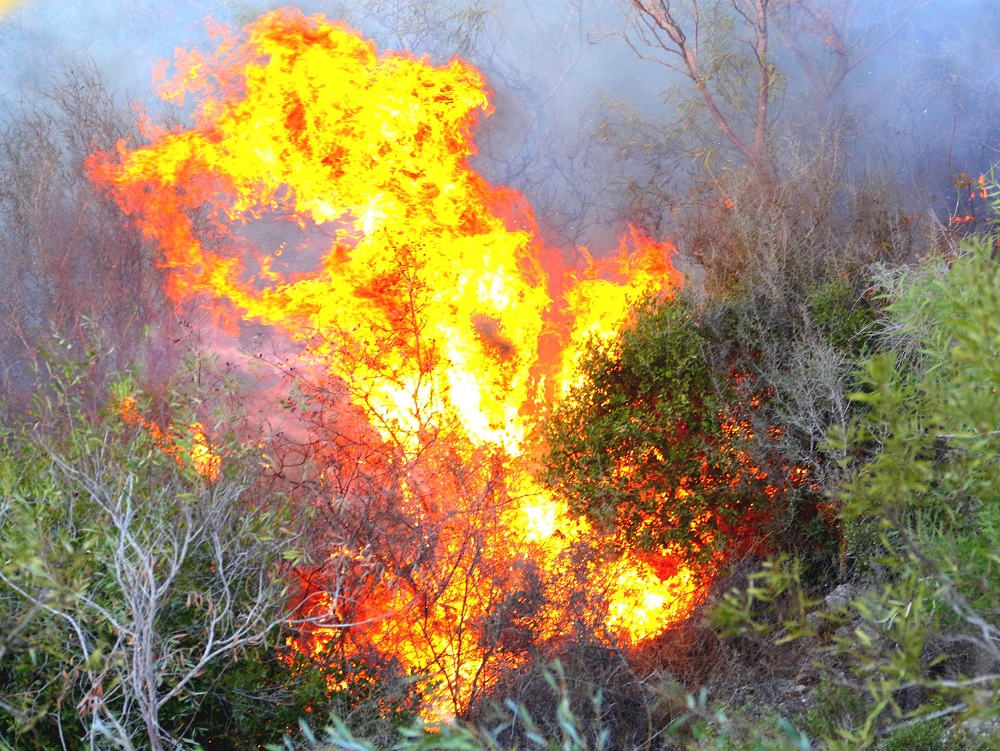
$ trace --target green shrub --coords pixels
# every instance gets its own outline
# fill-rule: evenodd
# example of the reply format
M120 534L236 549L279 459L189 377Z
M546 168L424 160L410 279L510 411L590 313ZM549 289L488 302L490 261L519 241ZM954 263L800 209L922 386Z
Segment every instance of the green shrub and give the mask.
M732 438L734 429L725 425L727 406L703 357L704 342L695 309L680 299L644 305L636 311L634 321L609 343L594 343L579 367L580 383L553 410L546 428L546 480L575 510L594 522L623 531L630 545L643 551L670 545L691 560L707 562L720 550L749 548L764 535L773 505L762 481L742 469Z
M794 724L771 709L754 709L747 707L729 707L722 704L713 706L707 710L702 696L701 701L693 700L689 702L693 709L700 703L702 708L695 710L702 717L694 723L690 739L683 745L687 751L808 751L813 747L808 737L797 729Z
M140 413L152 404L130 376L112 379L103 390L89 375L99 364L100 352L90 352L82 359L50 363L51 387L40 389L31 416L10 415L0 439L0 635L0 737L18 747L79 748L110 744L128 748L160 748L190 734L226 739L226 726L208 727L210 702L239 691L239 662L259 657L276 643L286 620L288 568L298 554L292 512L281 496L263 492L257 484L262 458L233 435L213 434L211 449L193 438L189 426L202 417L187 406L198 401L179 388L169 392L157 423L123 416L127 399ZM211 451L222 460L217 476L196 461L200 451Z
M859 354L863 348L864 340L861 335L869 329L875 320L874 309L868 304L864 297L857 294L846 276L838 276L809 291L807 302L810 318L823 339L837 350Z
M836 737L839 729L852 729L863 724L866 716L867 706L866 696L852 687L824 682L815 688L809 696L810 707L800 718L799 723L806 734L813 738Z

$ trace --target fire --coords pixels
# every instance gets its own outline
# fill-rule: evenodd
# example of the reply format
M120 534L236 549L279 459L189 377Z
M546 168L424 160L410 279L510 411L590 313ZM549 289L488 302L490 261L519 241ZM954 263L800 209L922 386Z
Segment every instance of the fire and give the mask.
M126 423L140 425L149 433L159 450L176 460L179 465L192 467L202 477L212 482L217 481L221 466L221 457L212 446L206 434L203 424L195 421L186 427L187 441L178 438L175 429L164 429L154 421L143 418L133 397L125 397L118 406L118 412ZM188 447L183 446L184 442L190 442Z
M392 656L407 672L431 675L427 685L442 711L459 712L505 668L523 659L529 642L557 638L571 627L571 604L541 598L538 593L572 580L574 550L611 545L546 494L531 477L531 434L548 396L565 392L587 338L613 336L633 301L674 291L682 280L670 264L671 247L630 233L618 254L573 270L555 275L524 200L508 189L490 185L469 166L474 121L491 110L481 73L457 59L441 67L405 54L383 54L342 25L280 9L246 27L244 37L219 28L216 53L178 52L173 79L162 74L160 96L181 106L193 98L192 127L167 131L146 123L149 145L93 155L87 167L162 252L168 295L178 304L197 304L211 310L220 326L235 327L243 320L275 327L302 346L301 371L344 390L314 416L327 436L323 478L338 527L326 576L341 578L347 597L314 605L329 619L330 630L317 629L309 649L320 650L353 623L344 642L358 652ZM650 563L622 553L586 574L589 588L604 591L606 627L629 644L649 638L691 610L702 585L697 572L679 569L662 578ZM544 341L557 339L561 354L546 356Z
M681 286L682 278L669 262L669 255L662 246L649 240L630 227L630 232L616 254L596 262L583 248L587 268L581 278L570 275L570 285L562 295L575 322L563 352L560 380L561 395L565 395L575 378L576 365L583 348L592 337L604 339L614 336L624 323L631 307L644 299L654 295L670 293Z

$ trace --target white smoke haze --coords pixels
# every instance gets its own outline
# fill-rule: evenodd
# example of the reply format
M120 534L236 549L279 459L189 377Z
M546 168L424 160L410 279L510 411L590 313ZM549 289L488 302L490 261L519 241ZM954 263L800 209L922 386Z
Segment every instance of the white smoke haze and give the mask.
M482 68L493 90L496 112L479 127L477 167L491 180L517 188L527 196L550 240L565 247L584 243L598 251L617 235L626 205L622 185L646 171L657 170L680 195L693 164L689 154L645 153L621 159L636 138L619 127L625 113L645 121L647 133L676 121L691 92L664 66L637 57L623 39L628 3L587 0L442 0L407 4L356 0L349 2L302 2L300 10L343 19L387 49L407 49L441 63L457 53ZM952 174L981 174L999 157L996 134L1000 12L986 0L904 2L819 0L814 7L831 12L853 6L840 26L854 65L823 109L843 119L857 163L877 167L906 186L908 202L916 212L933 207L945 214ZM151 85L153 67L161 60L173 60L175 48L212 50L206 19L239 26L282 4L232 1L163 3L141 0L90 2L27 1L15 6L2 23L0 91L4 104L30 96L63 66L94 64L111 89L156 111ZM785 39L774 33L773 47L784 77L776 108L783 133L797 135L817 127L816 87L787 49L806 38L793 24ZM836 57L827 50L815 58L830 67Z
M475 138L480 150L473 164L491 182L513 187L525 194L548 244L566 251L585 245L597 256L613 249L631 216L634 185L655 186L660 196L650 229L666 239L672 235L671 218L687 201L691 175L701 168L691 148L719 148L712 169L741 167L716 131L676 128L695 97L688 82L668 68L635 52L656 56L627 33L628 0L439 0L405 3L380 0L301 2L301 11L340 18L377 42L381 51L400 49L427 56L438 64L460 55L482 69L492 90L493 114L480 121ZM779 151L809 154L817 132L835 122L849 174L894 181L906 211L943 222L964 211L955 180L988 172L1000 156L998 81L1000 77L1000 10L989 0L890 0L815 0L811 7L836 19L847 69L840 83L824 93L822 77L840 62L828 39L808 31L810 21L792 13L799 5L778 6L772 44L781 75L775 102L774 145ZM95 71L121 107L136 105L156 119L179 116L158 100L153 90L153 69L181 49L214 50L209 21L240 27L280 4L237 0L199 1L115 0L107 1L25 0L0 19L0 118L8 122L72 70ZM246 342L214 339L204 345L231 361ZM275 246L274 230L263 225L246 230L251 241ZM323 247L315 253L297 253L299 271L311 269Z

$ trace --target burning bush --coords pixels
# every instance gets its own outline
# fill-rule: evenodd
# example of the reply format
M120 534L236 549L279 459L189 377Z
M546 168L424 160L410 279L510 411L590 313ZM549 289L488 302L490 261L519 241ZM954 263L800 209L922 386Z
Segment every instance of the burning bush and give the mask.
M601 525L623 531L625 543L639 551L673 553L678 559L703 565L745 555L798 547L799 529L816 506L788 507L782 497L806 481L806 473L786 465L778 477L759 466L743 448L755 430L750 421L766 396L755 392L749 376L736 372L720 375L711 371L705 357L709 344L700 326L698 312L682 299L648 303L610 344L597 343L580 364L580 381L553 411L547 426L546 478L570 506Z
M270 326L294 344L274 363L296 383L292 405L299 423L274 469L281 479L292 479L317 518L314 565L299 572L305 587L338 592L307 613L326 620L297 645L304 653L397 664L430 699L428 712L458 714L544 643L587 623L608 642L642 640L685 613L698 592L695 574L674 564L656 567L577 520L533 479L531 460L536 419L572 375L578 349L590 333L611 337L633 301L678 286L670 248L631 232L615 257L566 269L540 241L529 207L510 190L489 185L468 164L472 124L490 108L480 73L460 60L439 68L404 54L379 55L372 44L327 19L285 10L266 14L241 35L222 32L216 54L179 53L177 75L162 88L169 101L197 94L193 127L169 132L149 126L149 146L94 154L89 170L162 253L168 295L181 306L200 305L231 331L245 321Z

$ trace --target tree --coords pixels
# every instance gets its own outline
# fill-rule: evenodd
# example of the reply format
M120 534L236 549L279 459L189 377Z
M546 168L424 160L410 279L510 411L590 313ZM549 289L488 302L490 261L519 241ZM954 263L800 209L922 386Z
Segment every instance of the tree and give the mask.
M655 59L689 80L716 127L754 171L763 186L774 180L770 152L770 107L777 81L777 70L770 47L769 21L776 5L769 0L732 0L728 3L704 3L696 0L686 3L674 3L663 0L629 0L625 39L640 57ZM745 86L749 86L751 106L747 106Z
M793 82L798 72L806 79L800 90L807 104L802 113L820 114L818 125L823 129L834 95L852 70L880 50L899 33L924 3L901 3L888 9L885 23L859 33L850 24L859 9L857 0L804 0L729 0L725 2L650 0L629 0L626 4L625 40L640 58L654 60L681 75L696 91L696 101L682 99L680 106L684 128L699 127L698 112L704 111L713 127L753 170L761 187L766 187L777 177L774 157L775 117L773 103ZM707 162L715 147L703 146L701 154ZM774 43L776 38L785 44L780 48ZM714 141L701 133L703 141Z
M85 66L58 71L40 93L14 104L5 102L0 113L0 269L6 281L0 293L0 387L8 398L26 399L33 387L35 355L47 347L55 331L81 347L86 339L86 319L98 322L117 346L115 355L102 362L111 368L126 367L139 345L143 325L155 321L153 311L161 298L150 251L111 200L94 188L82 167L92 148L112 148L121 138L134 142L138 137L135 113L107 89L95 70Z
M928 4L926 0L889 4L878 9L885 15L881 23L870 20L863 24L858 24L858 17L865 9L861 0L792 0L779 3L781 12L776 27L778 36L795 60L796 70L802 74L802 84L810 90L807 101L815 104L815 121L822 123L829 115L835 96L850 73L885 47L903 31L919 10Z
M97 414L88 409L88 371L97 367L95 358L52 371L53 389L40 395L33 423L9 422L0 451L0 615L4 677L0 703L6 717L0 725L14 737L64 747L80 737L87 743L124 749L174 749L207 693L205 674L218 677L247 650L266 644L291 617L288 583L288 561L296 555L296 534L290 511L279 497L259 493L260 458L240 448L238 441L213 435L213 446L184 404L190 402L181 391L171 394L173 413L169 429L128 417L128 411L150 407L131 378L111 383L111 398Z

